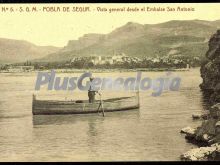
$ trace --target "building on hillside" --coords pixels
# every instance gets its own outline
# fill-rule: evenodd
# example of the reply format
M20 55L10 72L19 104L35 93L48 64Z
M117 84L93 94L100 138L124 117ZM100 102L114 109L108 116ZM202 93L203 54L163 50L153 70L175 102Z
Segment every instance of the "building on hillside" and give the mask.
M133 57L131 58L133 62L138 62L136 63L141 62L143 61L139 58L137 57Z
M152 61L153 63L157 63L161 61L160 60L159 58L153 58Z
M90 58L92 63L95 65L100 64L101 60L101 56L91 56Z
M26 72L33 71L34 70L34 66L12 66L12 65L8 67L8 71L11 72Z
M113 63L118 63L126 61L129 57L127 56L123 53L118 53L120 54L116 54L112 56Z
M113 60L111 56L105 56L101 57L101 64L114 64Z
M99 65L108 64L112 64L110 65L114 64L126 62L139 62L142 60L136 57L131 57L127 56L123 53L118 53L120 54L116 54L112 56L106 56L102 55L104 56L93 55L85 57L74 57L71 61L71 63L75 62L82 59L90 61L95 65L101 64Z

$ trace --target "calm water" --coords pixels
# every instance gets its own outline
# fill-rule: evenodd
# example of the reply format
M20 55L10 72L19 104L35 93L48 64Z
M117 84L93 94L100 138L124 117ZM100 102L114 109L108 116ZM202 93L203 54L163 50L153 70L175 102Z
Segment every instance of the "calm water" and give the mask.
M194 113L204 112L204 104L202 100L202 95L198 86L202 81L200 77L199 69L194 69L188 72L177 72L173 73L182 78L180 91L172 92L164 92L160 97L152 97L150 91L140 93L141 100L140 104L141 108L137 110L122 112L106 113L106 117L97 114L79 115L36 116L32 117L32 94L35 93L34 88L36 77L36 73L0 73L0 161L95 161L152 160L179 160L180 154L197 146L187 143L183 135L179 134L180 129L186 126L197 126L201 121L192 121L191 116ZM44 89L37 93L41 98L60 99L79 99L87 97L87 93L77 91L73 92L49 92ZM114 77L122 76L126 77L134 75L136 73L96 73L95 76L116 76ZM145 72L142 76L153 78L165 75L165 72ZM115 94L103 93L104 98L115 96ZM76 76L81 74L62 74L58 76ZM117 93L117 96L126 94L123 93Z

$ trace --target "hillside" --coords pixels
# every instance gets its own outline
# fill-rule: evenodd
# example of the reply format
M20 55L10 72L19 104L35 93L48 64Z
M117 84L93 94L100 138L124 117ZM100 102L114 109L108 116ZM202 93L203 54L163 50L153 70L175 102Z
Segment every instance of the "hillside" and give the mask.
M27 60L31 60L39 58L42 58L47 55L58 51L60 48L55 47L51 46L38 46L33 44L26 41L9 39L0 38L0 63L6 63L23 62Z
M49 55L39 60L40 61L64 61L69 60L76 56L80 56L97 55L105 56L123 52L129 56L134 56L142 58L147 56L152 57L157 56L164 56L168 54L172 51L180 52L183 56L192 57L196 56L203 57L205 52L208 47L208 40L213 33L220 27L220 21L213 21L193 20L185 21L173 20L164 23L156 24L147 24L143 25L138 23L129 22L123 26L116 29L108 34L87 34L81 37L77 40L69 41L68 45L64 47L61 51Z
M13 40L0 38L0 63L23 62L27 60L31 60L39 62L59 62L71 60L73 57L80 56L98 55L105 56L113 55L115 53L124 53L130 56L142 58L160 56L173 55L173 52L177 52L186 57L193 57L197 56L203 58L208 46L208 41L211 35L215 33L220 26L220 20L215 21L193 20L182 21L178 20L173 20L167 22L156 24L141 24L133 22L129 22L123 26L119 27L107 34L95 34L97 33L86 34L76 40L70 40L66 46L62 48L52 47L44 47L35 45L26 41Z

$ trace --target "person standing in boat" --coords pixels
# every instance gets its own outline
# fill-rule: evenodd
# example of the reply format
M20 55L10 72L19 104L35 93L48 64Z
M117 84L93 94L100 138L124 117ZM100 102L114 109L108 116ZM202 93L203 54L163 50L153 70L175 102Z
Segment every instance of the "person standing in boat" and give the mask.
M90 103L96 102L95 101L95 96L97 92L100 96L100 93L92 88L92 85L90 84L88 92L89 102ZM90 82L92 82L94 79L95 78L91 76L90 78Z

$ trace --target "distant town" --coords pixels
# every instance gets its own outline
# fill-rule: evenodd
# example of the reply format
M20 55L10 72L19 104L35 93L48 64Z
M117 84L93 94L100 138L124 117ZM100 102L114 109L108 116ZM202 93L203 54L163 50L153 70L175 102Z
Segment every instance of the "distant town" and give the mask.
M0 70L8 72L27 72L37 70L60 69L117 69L115 68L121 69L125 69L148 68L164 68L168 69L170 68L177 69L195 67L200 66L201 61L199 57L188 58L183 56L180 54L169 54L162 57L158 56L154 57L147 57L143 58L133 57L128 56L124 53L118 53L111 56L104 56L96 55L84 56L80 57L80 56L75 57L70 60L63 62L37 62L27 61L23 63L9 64L0 65Z

